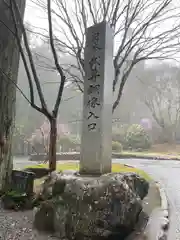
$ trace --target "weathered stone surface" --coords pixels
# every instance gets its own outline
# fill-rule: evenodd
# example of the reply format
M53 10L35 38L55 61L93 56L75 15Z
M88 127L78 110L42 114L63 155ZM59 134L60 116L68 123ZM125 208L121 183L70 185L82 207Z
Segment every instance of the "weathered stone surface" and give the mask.
M64 170L66 171L56 172L57 171L52 172L49 176L47 176L36 195L36 199L39 200L45 200L50 199L54 196L60 195L63 191L64 192L65 185L68 180L71 180L75 179L78 174L76 171L72 170Z
M55 215L53 201L49 200L42 202L40 209L36 208L35 207L35 212L34 227L40 231L43 231L54 232L55 228L54 227L54 217Z
M123 175L125 176L124 177L126 181L127 182L129 187L135 192L138 194L142 201L143 198L144 200L144 197L148 194L149 184L146 180L145 182L144 179L136 176L138 175L136 174L131 173L127 173Z
M36 210L34 222L35 227L40 230L48 230L55 231L60 238L66 238L71 239L75 237L79 239L86 237L90 239L101 237L103 238L113 234L118 234L120 240L125 238L133 229L138 219L138 217L142 209L141 200L144 198L148 191L148 183L142 178L135 174L129 173L126 174L116 173L107 174L97 178L77 176L77 173L68 174L62 173L53 173L51 177L46 182L45 188L50 189L52 198L43 202ZM47 183L49 183L49 188Z
M86 34L86 44L84 52L85 79L84 84L83 119L82 126L81 146L80 167L80 172L84 174L101 174L111 172L112 139L112 120L113 80L114 71L113 64L113 40L114 32L110 25L104 21L87 29Z
M58 178L58 175L61 173L53 172L48 176L46 178L39 188L38 192L36 192L36 197L35 195L36 201L43 201L49 199L53 198L52 197L52 188L56 182Z

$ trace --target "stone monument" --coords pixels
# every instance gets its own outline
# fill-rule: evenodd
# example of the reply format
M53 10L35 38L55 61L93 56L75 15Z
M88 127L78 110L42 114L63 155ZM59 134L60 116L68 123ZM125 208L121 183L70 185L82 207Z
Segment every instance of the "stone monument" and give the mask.
M81 174L98 175L111 172L112 141L112 102L113 92L112 90L114 70L113 63L113 36L114 32L106 22L102 22L87 29L86 38L86 43L84 57L85 71L84 92L83 115L82 133L81 142L80 171Z
M149 184L146 180L134 173L111 173L112 137L112 92L113 74L114 70L113 65L113 31L105 21L92 27L88 28L85 52L85 74L86 76L84 86L84 110L83 115L82 140L80 166L80 173L75 171L63 171L59 173L54 172L47 177L36 199L43 199L43 202L35 209L34 216L34 227L41 231L45 231L54 232L59 239L125 239L135 228L142 209L142 200L148 193Z

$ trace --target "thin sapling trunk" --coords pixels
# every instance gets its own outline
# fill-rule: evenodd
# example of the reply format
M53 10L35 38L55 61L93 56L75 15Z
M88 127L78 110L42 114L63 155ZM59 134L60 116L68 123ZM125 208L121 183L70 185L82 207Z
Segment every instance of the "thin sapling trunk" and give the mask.
M50 128L49 145L49 168L51 172L56 170L56 150L57 134L57 119L55 118L53 118L49 120L50 124Z

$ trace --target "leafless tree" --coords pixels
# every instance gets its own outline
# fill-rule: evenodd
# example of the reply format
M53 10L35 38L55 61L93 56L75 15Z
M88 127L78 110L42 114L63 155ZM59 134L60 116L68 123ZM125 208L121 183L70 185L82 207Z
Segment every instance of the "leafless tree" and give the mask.
M56 29L54 36L54 41L57 48L60 53L74 58L74 62L67 64L63 66L66 71L79 88L83 91L83 82L85 77L84 68L84 58L85 34L88 26L98 23L105 20L109 23L114 30L115 53L114 58L114 75L113 88L115 99L113 106L113 112L119 104L121 98L124 86L132 70L139 62L151 59L162 59L173 58L179 49L179 40L180 24L178 20L180 13L178 3L172 0L129 0L125 1L115 0L76 0L72 1L68 0L52 0L52 13L53 23ZM31 0L44 12L49 10L43 0ZM44 29L42 36L48 41L49 37Z
M146 74L145 74L144 78L140 79L142 86L142 99L143 101L150 111L154 119L159 126L161 128L166 139L170 141L174 141L175 139L177 130L179 126L180 120L180 78L179 80L180 73L178 68L170 66L166 64L162 64L161 66L147 70Z
M59 63L59 58L55 47L53 35L52 17L51 0L46 1L47 12L48 24L49 28L48 29L49 42L54 61L54 67L58 73L60 77L60 82L56 101L53 110L51 111L48 109L42 89L41 83L37 73L32 53L30 48L26 31L20 13L16 0L10 0L7 2L5 2L11 13L14 25L14 31L9 29L17 41L17 43L26 72L28 79L30 96L30 100L28 100L31 106L39 112L43 114L48 120L50 124L50 129L49 152L49 167L51 171L56 170L56 152L57 130L57 120L58 112L61 101L66 79L62 68ZM40 106L35 103L34 95L36 90L37 91L40 103ZM22 31L23 39L23 47L19 36L19 31ZM26 56L26 55L28 56L28 61Z

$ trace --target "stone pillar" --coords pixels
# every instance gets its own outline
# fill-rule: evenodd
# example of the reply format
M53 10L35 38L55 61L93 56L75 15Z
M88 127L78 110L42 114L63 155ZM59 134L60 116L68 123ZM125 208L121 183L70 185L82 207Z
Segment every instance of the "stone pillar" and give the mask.
M95 175L111 172L112 141L112 100L113 94L112 90L114 70L113 63L113 31L106 22L102 22L87 29L85 53L84 54L85 73L84 90L83 117L81 144L80 171L82 174Z

